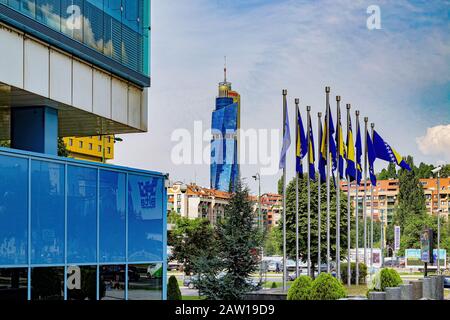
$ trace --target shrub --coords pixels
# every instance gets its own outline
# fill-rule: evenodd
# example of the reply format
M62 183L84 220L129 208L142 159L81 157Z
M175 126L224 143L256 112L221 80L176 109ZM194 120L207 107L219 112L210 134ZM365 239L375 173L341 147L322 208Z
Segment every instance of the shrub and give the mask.
M326 273L322 273L313 281L310 293L310 300L336 300L341 298L345 298L347 296L345 288L341 282L331 275Z
M381 270L380 277L381 291L385 291L386 286L387 287L396 287L403 283L401 278L397 271L393 269L389 268L385 268Z
M363 284L366 283L367 271L367 265L363 263L359 263L359 284ZM343 283L346 284L347 282L347 263L342 263L341 266L341 278ZM351 282L352 284L356 284L356 263L352 261L351 266Z
M370 291L385 291L385 288L390 287L396 287L403 283L402 282L400 275L394 269L388 268L384 268L377 272L372 279L372 280L369 286L369 290L367 292L367 296Z
M276 282L272 282L271 288L274 289L278 287Z
M309 300L310 292L313 281L312 280L309 276L299 276L299 277L295 279L295 280L291 286L288 291L287 298L289 300Z
M178 282L175 276L173 275L169 277L168 285L167 298L169 300L182 300L182 297L181 292L179 288Z

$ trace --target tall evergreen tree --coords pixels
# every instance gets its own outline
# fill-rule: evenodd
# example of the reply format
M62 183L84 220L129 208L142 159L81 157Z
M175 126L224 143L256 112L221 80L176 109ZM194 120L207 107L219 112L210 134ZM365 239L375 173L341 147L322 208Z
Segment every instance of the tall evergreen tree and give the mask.
M238 182L229 203L225 209L224 219L216 226L218 255L213 258L202 257L196 261L196 269L200 271L200 276L197 285L201 293L209 299L218 300L240 300L245 293L255 289L249 280L253 272L256 271L259 261L258 250L261 244L262 236L254 222L253 207L253 203L250 199L249 191L247 187L243 187L241 182Z
M295 213L296 205L296 183L294 178L289 183L287 187L286 237L287 247L287 253L289 257L295 259L296 255L296 217ZM307 256L307 178L305 174L304 179L299 179L299 253L302 260L306 262ZM318 183L311 181L310 187L311 205L311 222L310 226L311 230L311 259L312 267L317 264L318 252ZM331 258L334 262L336 255L336 190L332 180L330 186L330 245ZM326 185L322 183L321 194L321 257L322 263L326 262L327 246L327 217L326 194ZM341 256L344 260L347 246L347 196L341 191L340 198L340 204Z

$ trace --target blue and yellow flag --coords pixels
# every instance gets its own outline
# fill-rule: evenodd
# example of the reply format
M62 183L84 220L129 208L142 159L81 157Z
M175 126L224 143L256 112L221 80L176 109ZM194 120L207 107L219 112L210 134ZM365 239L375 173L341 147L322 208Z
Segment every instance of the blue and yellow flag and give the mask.
M325 182L326 180L326 169L325 171L326 165L326 153L322 151L324 150L321 148L319 148L319 154L320 154L319 158L318 167L318 171L320 175L320 178L321 182ZM319 135L319 142L322 143L323 143L323 135L322 128L322 124L320 121L319 126L319 131L318 129Z
M326 155L327 149L327 135L329 135L329 143L330 141L329 151L331 156L332 164L332 171L335 171L337 169L336 152L336 145L333 136L335 132L332 116L331 111L329 105L328 108L328 113L330 116L330 122L329 120L330 127L328 131L328 125L327 116L325 116L324 127L324 133L322 137L321 146L321 151L322 155ZM324 160L327 160L326 156Z
M296 133L296 172L300 174L301 175L303 174L302 159L304 158L307 153L307 138L306 138L301 116L299 109L297 114Z
M356 160L355 156L354 143L352 129L351 118L349 117L348 131L346 144L347 148L347 154L346 161L347 165L346 170L346 174L348 178L350 181L354 181L356 178L356 165L355 167Z
M376 158L375 150L371 139L369 133L367 133L366 141L368 156L369 168L370 178L372 185L372 186L376 186L377 181L376 176L374 172L374 162Z
M343 141L342 126L339 118L339 129L337 133L336 134L336 144L338 147L339 152L338 157L338 172L341 179L345 178L344 173L344 160L346 157L346 147Z
M290 134L289 122L288 109L286 105L284 108L284 112L285 118L283 122L284 129L283 142L280 158L279 167L281 169L285 169L286 167L286 155L291 143Z
M312 128L312 127L310 124L309 129L309 148L308 152L309 156L308 155L309 171L309 176L311 180L315 181L315 156L314 151L315 153L314 140ZM309 114L308 116L309 120L308 118L309 123L311 123L311 118Z
M362 173L361 156L362 158L362 145L360 129L359 121L358 119L357 126L356 139L355 143L356 161L356 180L358 185L362 184L361 183Z
M376 156L376 158L397 164L397 165L406 170L411 171L410 166L406 163L398 152L382 139L376 131L374 131L373 136L373 144Z

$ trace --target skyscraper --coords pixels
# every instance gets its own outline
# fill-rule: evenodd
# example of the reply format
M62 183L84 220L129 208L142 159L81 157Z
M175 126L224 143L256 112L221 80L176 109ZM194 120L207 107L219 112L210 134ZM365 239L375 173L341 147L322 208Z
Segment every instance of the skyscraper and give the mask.
M215 109L212 114L212 123L211 127L212 131L211 150L210 183L211 188L224 191L234 191L234 187L239 175L239 165L238 161L239 139L238 130L240 127L240 94L231 89L231 83L227 81L226 74L226 65L224 71L224 81L219 83L219 93L216 99Z

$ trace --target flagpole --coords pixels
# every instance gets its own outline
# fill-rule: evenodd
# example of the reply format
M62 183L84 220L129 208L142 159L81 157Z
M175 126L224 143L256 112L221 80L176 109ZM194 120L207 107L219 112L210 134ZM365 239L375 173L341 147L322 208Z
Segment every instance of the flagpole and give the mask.
M367 265L367 204L366 202L367 190L366 186L367 182L367 150L368 152L367 143L367 138L366 140L368 129L368 117L365 117L364 120L365 125L364 138L365 143L364 146L364 192L363 207L364 235L364 264Z
M356 236L355 238L356 244L355 269L356 267L355 278L355 284L359 286L359 198L358 194L360 185L358 183L358 178L359 172L357 167L356 169L356 173L357 177L356 181L355 210L355 232ZM360 128L359 127L359 114L360 114L359 110L356 110L355 115L356 113L356 125L357 131L355 132L359 132Z
M286 255L287 257L286 250L286 165L284 165L283 170L283 291L286 291L287 270L286 261ZM285 136L285 132L286 128L285 127L287 102L286 98L287 94L287 90L283 89L282 93L283 97L283 137Z
M336 148L338 168L336 187L336 277L338 280L341 278L340 273L340 149L342 136L341 138L340 133L340 105L341 97L336 95L337 109L337 129L336 133L337 139L337 150Z
M327 153L326 155L327 159L326 174L327 196L327 273L330 273L330 167L331 163L330 154L330 144L329 146L330 140L329 134L330 126L329 101L330 87L325 87L326 95L326 122L327 120L326 129L326 145L327 145L326 149Z
M351 264L350 260L351 240L351 210L350 199L351 185L350 178L348 172L347 173L347 285L351 287ZM346 107L347 111L347 139L349 139L350 129L350 113L351 105L347 103ZM347 158L348 156L349 150L347 150ZM354 146L349 146L352 147ZM348 168L348 163L347 166Z
M370 187L371 209L371 224L370 229L371 227L370 236L371 234L370 243L370 267L371 271L370 272L372 276L373 270L373 251L374 231L374 206L373 199L374 201L373 194L373 186L371 182ZM373 133L375 125L374 123L371 123L371 133L373 139Z
M310 212L311 203L310 194L310 146L310 129L311 125L310 120L310 115L311 107L307 105L307 137L308 135L307 142L307 272L308 276L311 276L311 246L310 248L311 240L311 228L310 223L311 225Z
M321 177L320 170L318 170L318 261L318 274L322 273L321 272ZM322 113L318 111L318 137L320 137L320 144L322 139L321 121ZM321 157L320 146L318 149L318 161L320 162Z
M299 263L299 225L298 221L299 217L299 194L298 190L299 186L299 174L296 169L296 274L296 278L298 278L299 274L298 275ZM297 144L297 140L299 132L298 133L299 126L298 122L299 104L299 99L297 98L296 97L295 101L296 133L296 144ZM299 160L302 161L302 159ZM296 146L297 149L297 145Z

